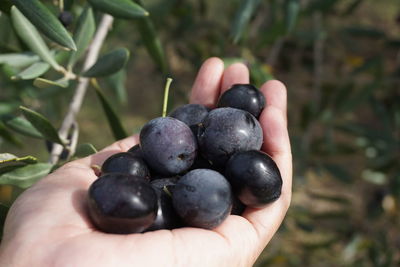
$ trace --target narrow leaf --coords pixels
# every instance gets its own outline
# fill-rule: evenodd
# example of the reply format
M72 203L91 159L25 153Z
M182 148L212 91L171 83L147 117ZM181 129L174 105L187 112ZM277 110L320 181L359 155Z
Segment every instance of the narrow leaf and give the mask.
M117 98L120 103L125 104L127 103L127 90L125 85L126 79L126 69L123 69L110 76L108 76L106 80L108 85L115 93Z
M14 134L7 129L4 124L5 123L0 122L0 138L1 138L6 141L18 147L22 147L22 144L20 140L16 138Z
M363 1L364 0L354 0L353 2L349 4L345 11L344 10L343 15L349 15L353 13L360 5Z
M6 102L0 102L0 116L11 113L19 106L19 102L14 102L9 100Z
M53 81L42 78L36 78L33 83L34 86L41 89L49 88L55 86L59 87L64 88L68 87L69 83L68 80L63 79L65 78L58 79L60 80Z
M29 121L22 117L11 117L4 119L3 122L8 128L13 130L23 135L35 138L42 139L44 138L42 134L38 131L32 125Z
M0 155L0 173L2 173L4 169L19 167L31 164L37 163L37 159L34 156L17 157L14 155L7 153L3 153L1 154Z
M30 121L33 126L42 134L45 139L59 144L64 145L64 143L59 136L56 129L54 128L47 118L46 118L42 115L32 110L22 106L20 108L22 112L28 121Z
M375 39L373 40L381 39L385 39L387 36L385 32L376 27L365 26L357 25L354 25L343 28L343 32L345 33L352 37L357 38L357 37L364 38L362 37L368 38Z
M158 37L153 23L149 16L147 17L141 18L137 20L138 29L141 35L141 38L149 54L153 60L158 66L163 73L166 73L168 68L163 47L159 38ZM140 0L135 1L142 5Z
M12 170L12 171L0 175L0 184L7 185L13 185L22 188L27 188L34 184L37 181L49 173L52 167L52 165L48 163L35 163L37 164L32 164Z
M19 36L33 52L35 52L44 61L50 64L54 69L59 71L63 68L56 62L47 46L37 30L27 18L14 6L13 6L11 10L11 16L15 30Z
M91 144L89 143L83 143L85 144L80 144L76 149L75 155L74 156L81 158L97 153L97 149Z
M286 0L285 5L285 19L286 29L286 33L289 34L292 32L296 24L298 16L300 9L300 5L299 0Z
M150 14L139 5L135 3L130 0L88 0L91 5L95 8L102 12L106 13L118 18L133 19L140 17L147 16Z
M153 23L147 17L142 19L138 20L138 28L141 35L142 40L149 54L160 69L163 73L167 73L168 68L163 47L160 40L157 35L155 31Z
M93 13L92 8L86 7L79 18L77 25L77 28L74 34L74 39L76 43L77 49L76 51L72 52L68 62L68 66L72 67L81 57L85 52L91 41L95 32L96 24L95 26L95 21Z
M260 0L242 0L242 2L237 12L233 23L231 35L232 35L233 41L234 43L238 43L240 39L241 39L246 28L254 12L257 8L260 2Z
M98 85L96 80L92 79L92 83L95 88L96 93L100 101L107 118L110 127L116 140L119 140L124 138L127 137L127 134L123 127L121 122L119 118L113 108L107 100L107 99L102 92L99 86Z
M332 13L334 6L340 1L338 0L314 0L310 1L307 7L307 13L312 13L318 11L329 13L333 14Z
M343 167L339 165L327 163L325 163L324 165L323 163L323 168L328 172L335 178L340 181L346 183L350 183L352 182L352 178L349 172Z
M118 48L99 58L97 62L87 71L83 73L83 76L90 77L100 77L107 76L113 74L117 72L123 68L127 62L129 58L129 50L125 48Z
M10 12L11 7L12 5L11 1L7 0L1 0L0 3L0 11L4 13L9 14Z
M50 66L48 63L44 62L38 62L31 65L31 66L25 69L16 75L12 77L12 79L17 80L19 79L26 80L34 79L44 74L50 67Z
M26 67L40 60L39 56L35 55L36 54L29 52L25 52L27 53L16 53L4 54L0 55L0 65L2 64L6 64L13 67L20 68Z
M63 26L56 16L51 13L39 0L13 0L13 2L24 15L28 18L30 22L34 25L47 37L51 40L63 46L76 51L76 46L73 40L67 31Z

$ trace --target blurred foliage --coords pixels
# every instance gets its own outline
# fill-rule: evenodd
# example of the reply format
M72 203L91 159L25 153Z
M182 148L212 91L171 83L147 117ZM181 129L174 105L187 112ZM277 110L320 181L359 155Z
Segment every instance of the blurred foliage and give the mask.
M242 61L250 67L252 83L260 87L266 80L276 78L284 81L288 88L288 116L295 168L292 206L279 232L259 259L255 266L400 266L400 260L400 69L400 6L393 0L266 0L262 1L242 0L222 1L200 0L151 0L138 2L150 13L149 17L132 20L116 20L104 47L104 54L118 46L128 47L132 56L124 69L98 82L103 86L102 103L97 102L96 91L90 89L78 118L80 133L79 144L91 143L100 148L112 142L113 131L104 131L107 120L100 110L102 106L113 106L129 133L137 132L145 121L161 114L162 90L166 73L174 78L170 107L187 102L187 95L198 68L207 57L216 56L223 58L226 65ZM73 80L64 88L51 85L38 89L32 79L11 79L26 68L41 61L29 52L29 48L14 31L9 15L9 1L2 1L0 21L0 149L22 157L32 154L43 162L48 158L45 142L35 142L39 134L22 116L18 108L21 104L38 111L57 127L61 124L76 84ZM4 218L7 208L23 189L14 185L2 185L0 189L0 218ZM75 31L86 1L65 1L65 6L75 17L74 23L67 28L71 32ZM67 53L50 42L50 48L59 65L69 60ZM39 76L44 80L55 81L60 78L57 72L45 69ZM13 58L14 66L2 62L2 54L22 53L24 57ZM52 1L42 1L55 15L59 12ZM101 14L95 10L94 16L97 23Z

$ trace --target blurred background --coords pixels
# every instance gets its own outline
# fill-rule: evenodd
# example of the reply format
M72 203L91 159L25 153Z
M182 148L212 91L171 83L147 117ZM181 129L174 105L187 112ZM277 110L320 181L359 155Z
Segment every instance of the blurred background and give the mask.
M400 4L394 0L244 0L219 1L205 0L149 0L142 2L148 11L164 50L166 62L164 67L149 54L136 23L124 20L116 20L102 50L107 51L116 46L125 46L132 52L126 70L101 81L105 94L121 118L125 128L130 134L137 133L146 121L161 115L164 85L167 75L174 79L171 90L169 109L187 102L191 85L202 62L210 56L222 57L226 65L242 61L250 67L252 83L259 86L269 79L279 79L288 86L288 116L294 163L294 180L292 205L281 228L259 259L255 266L400 266L400 31ZM75 88L73 83L67 88L52 87L45 89L34 88L31 81L11 81L13 70L1 64L0 79L0 114L18 114L18 106L22 104L41 112L56 126L60 126ZM114 141L100 104L93 90L89 90L78 118L80 129L79 143L91 142L98 150ZM45 142L15 133L8 137L1 126L0 153L7 152L20 156L33 155L44 161L49 157ZM25 50L12 31L7 14L0 14L0 53ZM0 186L0 202L9 203L22 190L11 186ZM74 15L79 14L81 1L76 1L71 10ZM49 71L47 78L56 75ZM69 30L74 30L75 19Z

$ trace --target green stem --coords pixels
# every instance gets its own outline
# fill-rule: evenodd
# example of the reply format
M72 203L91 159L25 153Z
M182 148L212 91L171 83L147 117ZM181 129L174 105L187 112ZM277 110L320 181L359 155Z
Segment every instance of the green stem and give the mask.
M163 191L170 197L172 197L172 193L171 192L168 188L168 186L164 186L163 189Z
M91 84L95 89L100 90L101 90L100 85L98 83L96 78L91 78L90 81Z
M168 102L169 90L171 84L173 80L172 78L167 78L167 80L164 91L164 100L162 113L162 117L166 117L167 107Z

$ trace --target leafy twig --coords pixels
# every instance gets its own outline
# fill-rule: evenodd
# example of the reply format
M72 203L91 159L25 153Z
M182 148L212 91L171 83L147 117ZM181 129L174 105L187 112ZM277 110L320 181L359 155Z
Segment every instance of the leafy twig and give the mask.
M71 128L76 122L76 116L80 109L89 83L89 78L80 77L74 94L71 101L67 114L64 119L59 131L60 138L67 138L69 132ZM91 44L88 51L85 61L83 65L83 71L89 69L96 61L103 43L111 26L113 21L113 17L109 15L105 14L102 18L97 31ZM58 162L63 149L62 146L55 144L52 149L49 162L55 164ZM75 148L70 148L71 152L75 150Z

